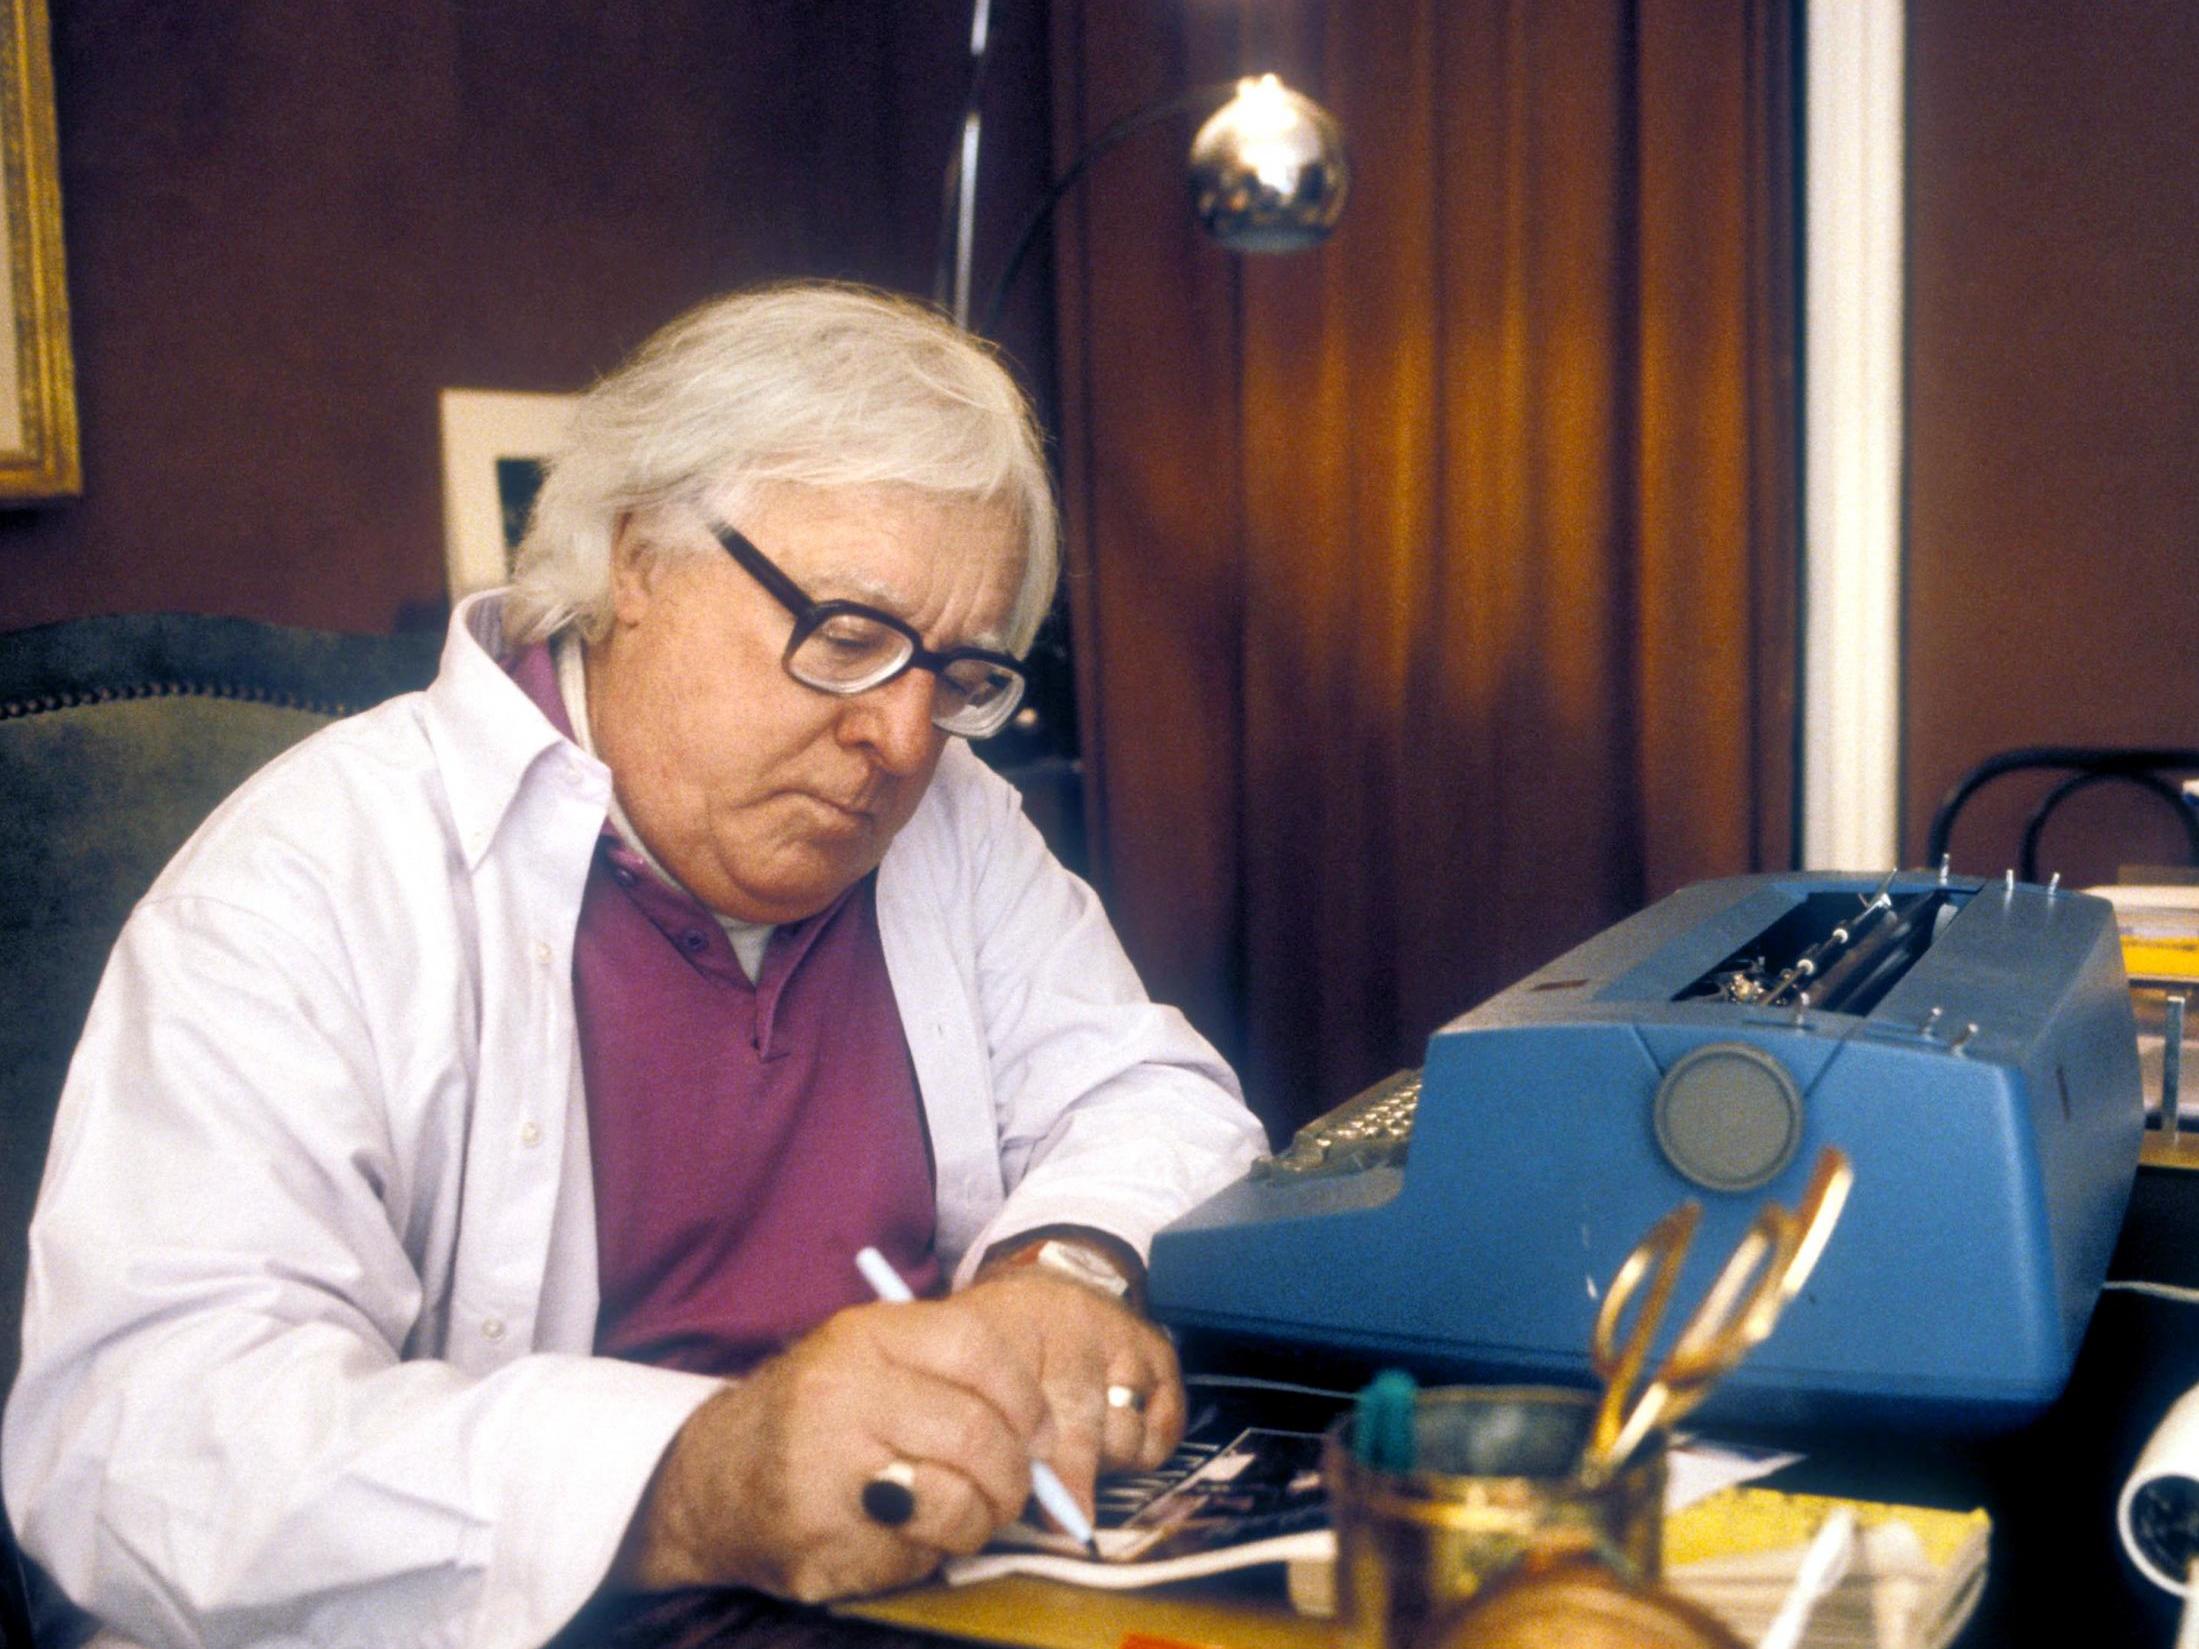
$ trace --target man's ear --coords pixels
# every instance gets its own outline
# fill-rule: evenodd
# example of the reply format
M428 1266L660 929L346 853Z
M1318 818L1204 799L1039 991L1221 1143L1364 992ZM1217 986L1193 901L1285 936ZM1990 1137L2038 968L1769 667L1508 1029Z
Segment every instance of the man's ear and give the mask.
M620 516L612 535L611 562L614 623L622 627L640 623L655 593L661 562L660 554L632 512Z

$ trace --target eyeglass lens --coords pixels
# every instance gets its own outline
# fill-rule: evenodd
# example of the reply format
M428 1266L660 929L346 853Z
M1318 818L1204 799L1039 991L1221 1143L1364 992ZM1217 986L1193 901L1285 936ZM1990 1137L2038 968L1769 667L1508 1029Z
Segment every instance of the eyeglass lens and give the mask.
M899 676L915 653L915 644L901 631L860 613L832 613L799 638L785 660L789 673L810 687L842 695L863 692ZM942 729L967 736L981 736L997 730L1012 712L1023 686L1020 675L980 658L953 658L939 670L933 719Z

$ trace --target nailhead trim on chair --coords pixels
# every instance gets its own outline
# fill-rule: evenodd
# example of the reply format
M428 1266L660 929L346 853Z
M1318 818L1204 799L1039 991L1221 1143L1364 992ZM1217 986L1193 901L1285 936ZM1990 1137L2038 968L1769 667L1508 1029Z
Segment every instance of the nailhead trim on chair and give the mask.
M0 721L109 702L152 697L197 696L264 704L330 716L344 716L353 713L354 706L279 693L255 686L212 682L153 681L42 696L28 700L0 702Z

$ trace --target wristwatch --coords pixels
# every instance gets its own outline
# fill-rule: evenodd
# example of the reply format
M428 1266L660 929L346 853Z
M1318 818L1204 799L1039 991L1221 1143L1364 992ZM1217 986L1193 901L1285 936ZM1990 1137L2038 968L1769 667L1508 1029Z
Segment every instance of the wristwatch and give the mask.
M1005 1262L1009 1266L1035 1265L1053 1271L1118 1300L1127 1299L1132 1281L1094 1248L1068 1239L1048 1238L1034 1246L1015 1253Z

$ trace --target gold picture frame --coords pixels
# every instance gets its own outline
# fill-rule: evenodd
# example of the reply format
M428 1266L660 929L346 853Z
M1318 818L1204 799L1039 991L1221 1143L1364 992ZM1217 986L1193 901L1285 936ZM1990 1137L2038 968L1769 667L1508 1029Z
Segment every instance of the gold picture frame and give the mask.
M51 49L46 0L0 0L0 273L6 281L0 292L0 503L74 496L82 490L75 391L65 279Z

